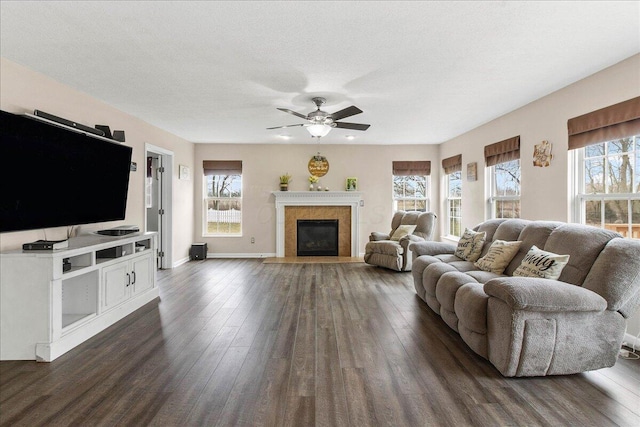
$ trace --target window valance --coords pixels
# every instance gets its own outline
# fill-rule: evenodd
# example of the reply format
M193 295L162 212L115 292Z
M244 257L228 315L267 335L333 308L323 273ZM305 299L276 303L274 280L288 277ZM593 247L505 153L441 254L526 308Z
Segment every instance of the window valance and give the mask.
M571 150L602 142L624 138L640 134L640 96L620 103L591 112L568 120L567 124L568 128L568 148Z
M446 174L450 174L456 172L462 171L462 156L460 153L459 155L453 156L442 160L442 166Z
M217 161L205 160L203 162L204 176L217 175L242 175L242 161L228 160Z
M393 161L392 165L393 169L393 175L398 176L429 176L431 169L431 161Z
M516 136L496 143L485 146L484 151L486 163L486 166L493 166L497 164L519 159L520 157L520 136Z

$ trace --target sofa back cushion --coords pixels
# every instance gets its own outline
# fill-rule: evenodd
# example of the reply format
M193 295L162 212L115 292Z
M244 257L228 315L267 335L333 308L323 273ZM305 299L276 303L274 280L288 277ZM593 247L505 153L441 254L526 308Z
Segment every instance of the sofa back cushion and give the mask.
M566 254L570 255L569 261L558 280L568 283L581 286L597 258L610 240L617 237L621 237L618 233L590 226L575 224L563 224L551 232L543 249L557 254Z
M539 248L544 248L548 238L552 231L565 223L560 222L540 221L531 221L527 226L523 228L520 234L516 240L520 240L522 243L517 254L514 257L504 272L505 275L512 276L514 271L519 267L522 261L532 246L536 246Z
M398 211L396 212L395 212L392 218L391 229L389 236L392 236L395 231L401 223L404 216L406 212L404 211Z
M616 238L609 241L594 263L584 282L583 287L595 292L602 296L607 302L608 310L619 311L625 318L634 314L640 303L640 240Z
M485 244L481 253L480 256L486 255L490 246L494 239L494 235L498 227L508 219L492 219L484 222L480 224L473 228L473 231L485 233Z
M413 234L426 240L432 240L436 227L436 222L437 216L432 212L421 212L416 221L416 228Z

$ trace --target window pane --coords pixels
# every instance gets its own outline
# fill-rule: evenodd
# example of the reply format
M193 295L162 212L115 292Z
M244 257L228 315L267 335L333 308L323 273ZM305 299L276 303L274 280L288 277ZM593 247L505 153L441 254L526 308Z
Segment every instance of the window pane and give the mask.
M209 199L207 202L207 233L214 234L241 234L241 201L237 199Z
M461 176L461 172L456 172L449 175L449 182L448 195L451 197L461 197L462 183Z
M495 165L495 191L494 196L515 196L520 194L520 167L519 160L515 160L508 162L502 163Z
M597 159L586 160L584 169L585 177L585 194L604 193L604 163L602 158Z
M207 177L207 197L241 197L241 175L216 175Z
M635 147L635 192L640 192L640 136L637 136L634 138L636 142Z
M632 138L624 138L624 139L612 141L608 142L608 154L617 154L632 151L633 147L633 143Z
M520 201L497 200L495 203L495 218L520 218Z
M605 203L605 227L619 231L613 225L619 224L626 227L629 222L628 201L626 200L606 200Z
M612 156L608 157L608 169L609 171L607 179L607 193L628 193L632 192L632 180L633 172L628 153L618 156Z
M585 148L585 157L589 158L590 157L603 156L605 153L605 143L598 143L600 144L590 145L586 147Z
M632 233L631 237L638 239L640 239L640 200L632 200Z
M449 234L457 236L461 236L461 199L450 199L449 202Z
M404 196L404 177L398 176L394 176L393 183L394 198L400 198Z
M589 200L585 202L585 223L592 226L601 227L601 211L602 205L601 201Z

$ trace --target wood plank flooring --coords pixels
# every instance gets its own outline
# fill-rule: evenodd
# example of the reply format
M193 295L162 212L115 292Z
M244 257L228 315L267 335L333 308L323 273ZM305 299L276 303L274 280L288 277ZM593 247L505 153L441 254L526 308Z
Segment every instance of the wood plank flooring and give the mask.
M530 426L639 426L640 418L640 361L621 360L612 368L570 376L505 379L488 362L473 353L415 294L409 273L397 273L357 263L331 264L265 264L260 260L204 260L159 273L160 298L51 363L0 362L0 426L114 425L195 426L455 426L525 425Z

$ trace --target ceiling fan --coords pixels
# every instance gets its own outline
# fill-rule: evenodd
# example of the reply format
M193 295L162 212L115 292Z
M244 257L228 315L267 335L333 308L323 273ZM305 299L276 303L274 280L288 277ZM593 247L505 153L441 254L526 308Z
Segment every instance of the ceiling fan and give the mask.
M363 111L353 105L331 114L321 110L320 108L327 100L321 97L315 97L311 99L315 103L317 110L306 115L284 108L278 108L278 110L291 114L309 121L309 123L289 125L267 128L267 130L302 126L306 128L313 137L319 138L327 135L332 128L338 128L362 131L366 130L371 126L368 124L363 124L343 122L338 122L338 120L362 113Z

